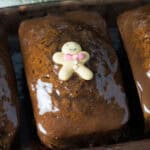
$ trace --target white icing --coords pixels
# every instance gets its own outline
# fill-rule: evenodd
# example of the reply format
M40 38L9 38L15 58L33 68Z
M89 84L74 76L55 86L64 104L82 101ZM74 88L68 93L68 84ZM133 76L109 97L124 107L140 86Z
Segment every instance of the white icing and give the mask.
M143 91L143 89L140 83L137 81L137 85L140 91Z
M56 91L56 92L58 96L60 96L60 92L57 88Z
M7 118L10 122L11 121L12 124L16 127L17 127L17 121L18 123L17 116L17 115L15 107L11 105L8 101L4 101L3 105L5 112L7 116Z
M80 67L76 64L74 64L73 67L73 68L75 71Z
M35 88L33 84L31 84L31 87L32 91L35 91Z
M41 80L40 78L37 82L36 86L37 92L37 98L38 102L39 114L42 115L43 115L48 112L57 112L60 110L55 106L53 105L50 94L52 93L52 89L53 87L51 83L49 83L41 81Z
M146 74L149 79L150 77L150 69Z
M147 107L144 103L143 105L144 111L149 114L150 114L150 109L148 108Z
M74 60L76 61L73 61L74 66L75 65L78 65L78 61Z
M47 135L47 131L45 129L40 122L39 124L38 122L38 127L39 131L45 135Z

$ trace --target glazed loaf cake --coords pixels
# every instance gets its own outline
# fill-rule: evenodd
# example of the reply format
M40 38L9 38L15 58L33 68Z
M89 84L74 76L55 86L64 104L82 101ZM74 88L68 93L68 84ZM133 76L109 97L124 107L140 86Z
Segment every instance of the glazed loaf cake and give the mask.
M18 126L18 117L17 113L18 109L17 100L17 94L15 85L15 81L9 54L4 33L0 29L0 149L5 150L9 149L15 136Z
M150 5L149 5L137 9L126 12L119 17L118 20L119 29L123 39L124 45L126 49L131 66L138 91L141 103L141 105L143 109L144 115L146 122L146 127L149 131L150 127Z
M78 147L92 144L99 140L99 136L107 133L113 130L118 130L126 124L129 118L128 108L126 102L126 96L122 85L122 81L117 58L115 52L110 43L107 34L105 22L97 13L81 11L65 13L62 17L54 16L50 15L45 17L24 21L20 26L19 33L27 80L32 102L39 138L50 148L58 149Z

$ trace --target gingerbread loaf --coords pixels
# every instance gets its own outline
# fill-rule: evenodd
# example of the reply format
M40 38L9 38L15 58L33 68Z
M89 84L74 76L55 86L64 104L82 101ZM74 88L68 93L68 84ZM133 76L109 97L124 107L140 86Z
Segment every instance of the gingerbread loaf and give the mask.
M148 129L149 131L150 127L150 5L142 7L141 7L137 9L126 12L119 16L118 21L118 23L120 31L124 44L126 50L128 55L129 61L130 62L136 84L144 115L145 119L146 130Z
M5 35L2 31L2 28L0 31L0 149L5 150L11 149L10 148L12 143L15 137L18 127L18 110L17 93L15 85L15 79L12 67L10 55L9 54Z
M76 11L57 16L51 15L44 17L29 20L25 21L20 25L19 32L21 47L24 61L27 80L32 102L35 119L39 137L44 144L53 149L66 149L91 145L97 141L98 142L101 135L108 133L112 131L121 129L126 124L129 119L129 115L126 98L124 90L117 57L114 50L110 44L105 22L101 16L94 12Z

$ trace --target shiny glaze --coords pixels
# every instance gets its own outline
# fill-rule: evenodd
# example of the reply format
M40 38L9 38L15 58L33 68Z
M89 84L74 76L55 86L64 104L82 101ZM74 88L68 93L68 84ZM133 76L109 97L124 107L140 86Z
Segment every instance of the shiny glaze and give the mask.
M73 147L73 139L65 143L65 139L74 138L77 143L83 141L94 133L101 135L100 133L107 133L112 130L119 129L124 125L125 125L129 118L128 110L126 102L126 98L122 84L122 80L119 68L117 57L106 35L105 34L105 26L100 26L105 24L102 18L98 17L95 21L95 26L92 21L87 22L85 21L81 23L80 20L84 16L93 15L95 18L95 14L84 12L77 12L65 15L64 18L52 16L49 16L24 22L21 26L19 32L26 73L35 116L39 137L49 147ZM93 80L87 81L83 80L74 73L72 77L67 81L62 81L58 79L58 73L61 66L53 64L52 58L53 54L61 49L62 45L68 41L74 41L80 43L83 49L87 51L90 55L90 61L86 63L87 67L91 69L94 74ZM39 104L39 91L38 93L39 85L39 80L43 83L42 87L43 91L40 100L48 102L49 109L46 108L43 114L40 113ZM97 138L93 136L96 141ZM98 32L104 30L104 32Z
M124 44L128 54L129 59L132 69L137 88L139 95L140 100L141 102L141 106L143 109L144 114L146 122L147 129L150 130L150 120L149 122L150 114L150 73L149 75L150 69L150 5L148 5L128 12L126 12L120 16L118 22L121 34L123 38Z
M116 59L113 63L111 62L110 61L107 51L103 50L103 48L101 48L102 56L105 62L109 68L110 70L110 71L107 75L105 68L104 62L102 62L102 59L98 66L98 68L96 78L96 86L101 96L103 96L105 101L107 101L108 105L113 100L122 108L124 109L125 113L124 118L122 122L124 124L126 122L127 122L129 116L128 111L128 109L126 103L126 96L124 92L122 90L122 86L116 82L115 75L117 73L118 69L118 62Z
M8 54L7 49L3 44L0 48L0 148L5 149L9 149L9 148L11 145L17 129L18 125L17 109L16 98L16 90L14 84L14 78L12 77L13 75L10 60L9 60L10 58Z

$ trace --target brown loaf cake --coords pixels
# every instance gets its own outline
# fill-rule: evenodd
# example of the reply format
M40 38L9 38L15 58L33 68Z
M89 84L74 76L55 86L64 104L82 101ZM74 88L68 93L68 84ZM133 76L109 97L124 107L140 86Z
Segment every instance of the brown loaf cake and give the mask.
M6 39L4 34L1 28L0 33L0 149L5 150L9 149L15 136L18 126L18 117L17 113L18 109L17 100L17 94L15 85L15 81L9 54L8 52L8 48L6 43Z
M137 9L126 12L119 17L118 19L118 23L121 35L122 35L123 40L128 56L132 69L134 77L138 91L141 103L141 105L143 109L144 115L146 122L146 127L149 131L150 127L150 5L149 5Z
M92 144L99 140L99 136L113 130L117 130L123 127L127 122L129 118L128 108L126 102L126 96L123 87L117 57L110 43L107 35L105 22L97 13L77 11L77 12L66 13L61 17L49 15L45 17L24 21L19 28L19 33L22 51L27 79L30 93L39 137L48 147L58 149L78 147ZM75 74L68 80L66 81L59 80L58 73L60 71L61 65L57 65L53 62L52 58L55 52L60 52L62 45L69 41L74 41L79 43L85 51L86 50L90 55L90 61L85 65L93 71L93 79L88 81L82 79Z

